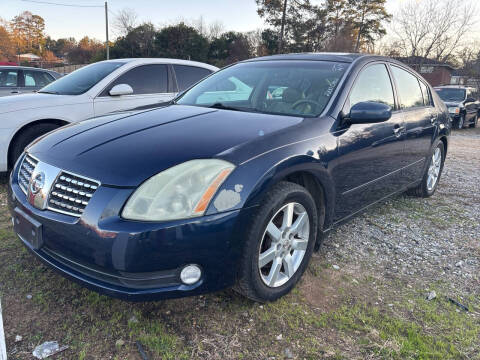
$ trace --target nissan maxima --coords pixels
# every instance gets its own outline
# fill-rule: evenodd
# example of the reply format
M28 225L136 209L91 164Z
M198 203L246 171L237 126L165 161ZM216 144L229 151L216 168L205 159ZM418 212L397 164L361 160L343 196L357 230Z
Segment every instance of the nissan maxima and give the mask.
M450 126L447 110L436 93L422 77L401 63L386 57L355 54L323 54L319 53L270 56L244 61L212 74L177 97L169 106L127 114L115 114L70 125L47 135L30 145L17 162L11 174L9 201L15 232L26 247L49 266L82 285L104 294L130 300L148 300L195 295L231 287L247 297L259 301L272 301L289 292L300 279L324 234L353 215L390 196L405 191L414 196L427 197L433 195L438 185L447 151Z

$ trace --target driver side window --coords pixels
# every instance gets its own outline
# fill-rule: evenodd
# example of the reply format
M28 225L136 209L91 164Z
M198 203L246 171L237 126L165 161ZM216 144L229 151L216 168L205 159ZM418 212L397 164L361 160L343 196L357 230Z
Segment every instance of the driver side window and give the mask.
M349 95L349 104L350 108L354 105L360 102L377 102L385 104L389 106L393 109L395 104L393 91L391 81L386 66L383 64L375 64L369 66L360 73Z

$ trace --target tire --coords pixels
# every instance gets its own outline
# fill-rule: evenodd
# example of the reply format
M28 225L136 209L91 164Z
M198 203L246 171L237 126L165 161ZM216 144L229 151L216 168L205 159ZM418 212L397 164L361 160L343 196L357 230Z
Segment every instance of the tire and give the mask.
M478 114L477 113L472 121L472 123L468 126L471 128L476 128L478 121Z
M463 128L465 124L465 115L463 114L461 115L460 116L456 125L457 125L457 129L463 129Z
M20 157L26 147L32 142L39 137L53 130L58 128L59 126L55 124L50 124L40 124L29 127L22 131L19 135L14 141L15 141L11 146L9 157L9 164L10 168L13 167L18 158Z
M426 198L432 196L435 192L441 177L442 172L445 159L445 151L443 142L439 141L433 149L432 153L429 157L429 162L421 182L417 187L408 190L406 194L413 196ZM437 178L433 186L429 186L429 177L434 159L435 154L438 148L440 152L440 160Z
M279 182L268 192L247 229L246 240L240 262L237 280L234 290L250 299L260 302L273 301L290 292L299 280L307 267L315 245L319 220L316 204L311 194L302 186L288 182ZM277 227L280 241L274 241L266 227L279 219L285 220L285 215L288 209L293 209L291 219L292 226L286 228L282 225ZM264 265L260 265L261 254L265 254L273 249L275 250L274 259ZM289 235L289 228L294 232L295 225L300 218L303 220L302 235ZM278 267L278 276L267 276L264 272L271 275L275 265L282 264ZM290 246L281 244L288 241L292 242ZM290 264L290 277L286 263ZM308 223L304 220L307 213ZM269 278L271 285L266 285ZM289 262L285 262L288 256ZM267 270L270 265L270 272ZM302 221L298 221L299 225ZM284 256L284 260L280 260Z

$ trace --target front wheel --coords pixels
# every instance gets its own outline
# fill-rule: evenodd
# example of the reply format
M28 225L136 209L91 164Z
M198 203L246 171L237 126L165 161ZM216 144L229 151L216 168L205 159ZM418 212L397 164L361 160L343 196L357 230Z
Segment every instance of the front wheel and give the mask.
M238 280L234 290L253 300L262 302L275 300L289 292L300 279L308 264L315 245L318 223L318 214L315 202L311 195L306 189L299 185L287 182L280 182L268 193L247 231L246 242L240 265Z
M407 192L409 195L421 197L429 197L433 195L438 185L441 175L445 158L445 151L443 142L439 140L439 142L434 149L432 154L429 159L429 163L421 182L416 188L410 189Z
M463 129L465 121L465 115L461 114L459 118L457 124L457 129Z

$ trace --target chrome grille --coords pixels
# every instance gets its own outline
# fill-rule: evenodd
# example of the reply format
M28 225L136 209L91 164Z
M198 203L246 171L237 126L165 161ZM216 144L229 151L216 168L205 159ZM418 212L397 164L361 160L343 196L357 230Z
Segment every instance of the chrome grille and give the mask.
M24 158L21 165L18 176L18 183L22 191L26 194L27 194L31 176L38 162L38 160L34 159L34 158L27 154Z
M97 181L62 171L54 183L49 195L48 208L53 211L59 212L73 216L81 216L93 195L100 185Z

